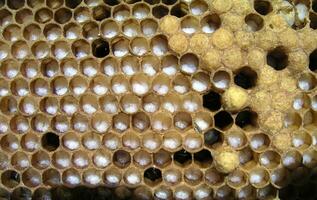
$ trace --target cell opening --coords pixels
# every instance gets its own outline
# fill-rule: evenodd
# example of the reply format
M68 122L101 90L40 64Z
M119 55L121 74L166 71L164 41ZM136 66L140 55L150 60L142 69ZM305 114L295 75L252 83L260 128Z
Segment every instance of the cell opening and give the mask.
M6 187L13 188L17 186L20 182L20 177L19 173L18 173L15 171L11 170L7 170L2 173L1 178L2 184L6 186Z
M159 151L153 154L153 160L155 165L161 168L163 168L170 164L172 159L171 156L170 152L166 151L162 149L159 150Z
M219 93L212 91L210 91L210 92L204 95L203 96L203 107L208 109L212 111L216 111L220 109L221 107L221 95Z
M314 13L310 13L309 16L310 24L310 28L315 29L317 29L317 15ZM316 8L317 10L317 5Z
M231 113L229 113L225 111L221 111L217 113L214 117L215 125L216 127L221 129L223 130L227 129L231 127L233 123L233 119L230 114Z
M211 129L207 131L204 134L204 142L206 146L212 147L218 144L218 145L222 144L223 140L223 133L215 129Z
M65 5L68 7L73 9L77 7L82 1L83 0L65 0Z
M247 110L246 110L238 113L235 120L235 124L241 128L245 130L251 130L257 127L257 114L255 112Z
M210 15L205 16L203 19L202 18L200 25L201 23L202 31L205 33L212 33L218 29L221 25L221 20L219 16L220 15L214 14Z
M93 18L98 21L101 21L105 19L110 17L111 15L111 9L105 6L98 6L94 8L93 11Z
M210 152L211 151L209 151L205 149L202 150L196 153L194 153L193 159L195 160L193 161L198 163L200 167L206 167L210 166L213 160L212 156Z
M254 8L258 13L262 15L266 15L270 13L270 11L271 13L273 9L271 4L270 1L264 0L256 0L254 3Z
M315 49L309 56L309 69L314 72L317 72L316 69L317 71L317 49Z
M175 152L173 156L173 160L180 165L184 166L190 163L192 159L192 155L188 152L186 150L182 149L182 150Z
M52 151L56 150L59 146L60 145L59 136L54 133L50 132L47 133L42 136L41 142L42 146L42 147L48 151Z
M160 6L157 6L152 9L152 13L155 18L160 19L165 16L168 15L169 10L168 9L168 8L162 5L158 5Z
M254 32L258 31L262 29L264 25L264 21L262 17L256 14L250 14L245 17L245 22L247 25L247 30L250 31Z
M108 55L109 55L110 51L109 44L106 40L100 39L96 39L98 40L93 41L92 46L92 52L94 56L98 58L102 58Z
M174 5L171 10L171 15L175 16L179 18L186 16L189 12L188 5L184 3L181 3Z
M148 184L157 184L157 183L162 181L162 174L161 170L153 167L149 168L144 171L144 177L146 182L148 182Z
M72 15L72 14L71 10L70 10L66 8L61 8L55 12L55 16L54 17L55 21L61 24L63 24L67 22L71 19Z
M17 10L23 7L25 3L25 0L8 0L7 2L7 6L12 9Z
M115 152L114 151L113 158L113 162L117 167L121 168L125 168L130 164L131 160L131 158L130 153L127 152L123 150L119 150Z
M266 60L267 58L267 64L276 70L282 70L286 68L289 62L288 60L288 56L285 49L282 47L276 47L275 49L271 50L267 53Z
M249 89L255 86L257 82L257 77L258 79L257 73L249 67L244 67L235 72L236 74L234 78L234 80L235 84L245 89Z

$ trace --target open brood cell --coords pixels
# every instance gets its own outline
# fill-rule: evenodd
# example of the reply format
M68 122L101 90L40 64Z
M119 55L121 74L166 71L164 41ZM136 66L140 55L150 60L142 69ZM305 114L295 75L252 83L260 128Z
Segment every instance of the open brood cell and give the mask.
M216 0L0 0L0 25L2 29L0 48L0 196L4 199L58 199L96 197L110 199L270 199L278 195L283 199L308 197L304 192L293 189L317 184L314 180L317 162L316 141L316 59L316 1Z

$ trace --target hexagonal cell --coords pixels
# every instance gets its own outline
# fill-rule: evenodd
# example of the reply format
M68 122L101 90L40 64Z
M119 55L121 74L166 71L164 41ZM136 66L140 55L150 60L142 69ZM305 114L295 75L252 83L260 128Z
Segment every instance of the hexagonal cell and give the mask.
M119 5L114 8L112 14L113 12L113 17L116 21L121 22L125 20L130 17L130 8L128 6L124 5Z
M32 191L26 187L23 187L21 186L16 188L12 191L11 195L11 199L20 199L21 197L25 199L31 200L32 198Z
M139 35L140 31L139 26L140 28L140 26L137 20L131 19L124 21L122 25L122 31L124 35L131 38L131 37L135 37Z
M42 147L48 151L55 151L59 146L60 145L59 136L54 133L50 132L48 132L43 135L41 139Z
M82 1L83 0L65 0L65 5L69 8L73 9L77 7Z
M169 11L168 7L167 7L163 5L159 5L152 8L152 14L155 18L160 19L167 15Z
M163 171L163 179L166 184L171 185L175 185L179 184L182 179L182 174L180 170L176 168L168 168Z
M6 135L1 138L0 143L2 149L9 152L13 152L17 150L18 150L19 146L19 142L17 138L17 137L12 134L8 134L10 135Z
M249 67L244 67L239 69L234 72L235 73L234 78L234 83L239 86L245 89L249 89L255 87L257 82L257 78L258 78L256 71L255 71Z
M22 176L22 180L24 184L25 185L29 187L36 187L42 183L41 176L41 174L36 170L32 168L31 168L27 169L27 170L23 172Z
M235 149L241 149L247 145L248 143L246 135L243 131L237 130L233 130L229 132L227 132L225 137L229 146Z
M266 57L267 61L267 64L276 70L281 70L285 69L288 65L289 61L288 60L288 56L286 51L284 47L280 46L273 49L268 52Z
M4 171L1 175L1 181L3 185L9 188L14 188L19 185L20 181L20 174L17 172L13 170L6 170L8 171Z
M209 167L213 161L213 158L210 152L206 149L203 149L198 152L194 153L193 158L194 162L200 166L201 167L206 168L204 167Z
M100 148L101 144L100 138L99 135L98 135L94 133L86 133L86 134L82 136L82 145L88 150L95 150Z
M231 114L226 111L222 111L218 112L218 113L214 115L214 119L215 125L216 127L222 130L225 130L231 127L233 123L233 119L231 115Z
M114 38L116 39L112 40L111 45L112 54L116 57L122 57L128 54L129 50L129 40L123 37L118 37L120 38Z
M162 181L162 174L161 170L153 167L151 167L147 169L144 172L144 181L148 184L153 185L157 184Z
M79 23L83 23L87 22L88 25L90 23L88 22L91 18L91 14L89 9L86 7L79 7L74 10L74 17L72 17L76 20L75 21ZM84 27L86 25L85 23Z
M134 152L133 159L133 163L138 167L144 168L148 166L152 163L152 155L146 151L142 150L139 151L135 153Z
M257 188L262 188L268 184L269 183L269 179L270 177L269 173L266 169L259 167L252 169L249 174L249 180L250 184Z
M117 167L121 168L125 168L129 166L131 161L131 158L130 154L126 151L122 150L118 150L114 152L113 157L113 162Z
M94 7L92 11L92 15L95 20L100 21L104 20L105 19L110 17L111 15L111 9L109 7L101 5Z
M63 31L64 37L70 40L71 40L81 37L81 28L78 24L74 23L68 23L68 24L64 26Z
M174 91L175 91L180 94L184 94L190 91L190 81L188 77L183 74L177 74L174 78L172 83ZM173 67L172 69L174 70Z
M186 166L190 164L192 161L192 154L191 154L185 150L183 149L178 151L173 154L173 159L175 163L182 166Z
M51 187L58 186L61 182L60 178L61 180L60 173L55 169L51 169L53 168L49 169L48 169L43 172L42 177L43 183L46 185L53 186Z
M204 134L204 141L205 145L210 147L217 146L221 144L222 144L223 140L223 133L222 133L219 131L215 129L211 129L207 131Z
M52 199L52 194L50 190L46 188L42 187L40 187L36 189L33 193L32 199L36 200L45 199Z
M129 186L136 186L140 184L142 180L142 176L141 174L136 168L132 167L128 169L124 172L123 177L124 182Z
M72 11L66 8L61 8L57 10L54 15L54 20L59 23L62 24L64 24L70 20L72 16Z
M199 31L200 27L199 22L197 18L193 16L189 16L184 18L183 18L181 22L181 29L184 33L189 34L194 34L194 33ZM203 27L205 26L204 24Z
M86 40L80 39L82 40L78 40L74 42L73 42L71 47L73 55L77 58L79 58L77 59L83 58L89 55L91 50L90 45Z
M21 28L17 25L10 25L8 26L3 30L2 34L4 38L5 39L9 41L13 42L18 40L21 34Z
M0 11L0 15L1 19L0 22L1 26L4 26L10 24L13 20L12 14L9 10L5 9L1 9Z
M257 113L251 110L245 110L238 113L235 119L235 124L241 128L247 131L253 130L258 128L257 120Z
M171 153L162 149L159 150L159 151L153 154L153 161L155 165L161 168L165 168L166 166L170 165L171 161L172 161L172 157Z
M189 13L189 9L187 4L184 2L180 3L179 3L173 6L171 10L171 15L175 16L179 18L181 18L185 16Z
M121 112L119 113L112 118L113 124L112 126L115 131L120 133L125 131L126 130L130 127L130 116L127 114Z
M191 53L187 53L183 55L182 56L180 59L180 67L181 71L187 74L193 74L198 70L199 66L199 59L196 54Z
M264 21L262 17L260 15L254 14L253 13L248 15L245 18L245 22L247 26L247 30L250 31L254 32L258 31L262 29L264 25Z
M143 135L142 142L142 144L143 148L147 150L147 151L154 152L158 150L161 146L162 142L162 139L160 135L154 132L153 133L149 132L151 133L147 133L144 137Z
M213 91L209 91L209 92L203 95L203 107L204 107L212 111L216 111L220 109L222 105L221 99L221 95L218 93Z
M134 132L126 132L122 137L122 146L129 150L133 150L132 151L139 148L140 147L140 143L141 143L139 138L137 134Z
M161 35L157 35L151 39L150 47L151 47L153 54L157 56L161 56L165 55L168 51L168 41L166 37L167 36Z
M149 37L155 35L158 29L158 24L156 20L149 18L147 19L145 19L141 21L141 30L143 35Z
M258 133L253 135L252 135L250 139L250 146L253 150L257 152L261 152L267 149L269 146L271 142L270 138L265 134L263 133Z
M45 26L43 32L43 33L45 36L47 40L52 41L56 40L60 38L61 38L62 34L62 29L59 25L51 23L46 25Z

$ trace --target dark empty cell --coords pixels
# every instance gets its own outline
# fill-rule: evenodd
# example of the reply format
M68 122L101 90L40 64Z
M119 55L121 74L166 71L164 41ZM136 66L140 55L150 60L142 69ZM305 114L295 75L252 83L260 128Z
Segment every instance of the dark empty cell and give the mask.
M104 0L105 4L112 6L116 5L120 3L120 0Z
M162 149L157 152L153 154L153 158L154 164L158 166L159 167L164 167L170 163L171 161L171 154L168 152Z
M171 10L171 15L175 16L179 18L183 17L189 13L188 5L184 3L180 3L178 4L173 6Z
M1 175L1 180L2 184L6 186L6 187L13 188L17 186L20 182L20 177L19 173L16 173L18 172L11 170L10 170L3 172Z
M312 3L312 8L314 12L317 12L317 0L313 0Z
M316 69L317 71L317 49L316 49L310 54L309 59L309 69L314 72L317 72Z
M233 122L233 120L230 114L231 113L229 113L225 111L221 111L217 113L214 117L215 125L217 128L224 129L231 127L231 126Z
M105 6L98 6L94 8L93 11L93 17L95 20L100 21L104 19L109 18L111 14L111 12L110 8L109 8Z
M317 15L315 13L311 13L309 14L310 24L310 28L315 29L317 29Z
M15 10L19 9L23 7L25 3L25 0L7 0L7 6L12 9L16 9Z
M246 129L257 127L257 114L255 112L247 110L246 110L238 113L235 120L235 124L241 128Z
M257 81L257 73L249 67L243 67L235 72L236 76L235 74L234 80L235 84L245 89L249 89L255 86Z
M161 180L162 176L161 170L157 169L158 168L151 167L144 171L144 178L145 178L153 182L156 182Z
M54 17L55 21L61 24L63 24L67 22L71 19L72 15L72 13L69 9L65 8L61 8L59 9L58 9L55 13Z
M159 19L167 15L169 11L167 7L160 5L158 6L157 6L152 9L152 13L154 17Z
M258 13L262 15L266 15L272 11L273 9L271 4L269 0L256 0L254 3L254 8Z
M203 96L203 107L204 107L212 111L215 111L220 109L221 107L221 95L220 95L217 93L213 91L210 91L210 92L204 95Z
M50 191L48 189L44 188L38 188L38 190L37 188L33 194L32 200L52 200L52 196Z
M94 41L93 40L92 47L92 52L95 57L100 58L104 57L108 55L110 51L109 45L107 41L102 39L98 39Z
M211 129L207 131L204 134L204 141L205 145L210 146L211 146L218 143L222 143L222 133L219 131L215 129Z
M60 145L59 136L54 133L50 132L46 133L42 136L41 142L42 144L42 147L48 151L52 151L56 150L59 146Z
M160 0L144 0L145 2L151 5L159 4L160 2Z
M187 164L188 163L192 160L192 155L188 152L182 149L182 150L179 151L174 153L173 157L174 161L175 161L180 164L183 165Z
M276 48L272 50L267 53L267 64L276 70L282 70L286 68L288 64L288 55L286 53L284 48L282 47L276 47Z
M82 0L65 0L65 5L70 8L74 9L75 8L80 4Z
M14 189L11 195L11 200L31 200L32 198L32 194L31 190L27 189L29 188L23 187L19 187L15 189Z
M210 164L211 164L211 163L213 159L211 154L210 151L209 151L205 149L202 150L196 153L194 153L194 161L198 162L201 164L199 165L205 167Z
M176 3L178 1L176 0L162 0L163 3L167 5L172 5Z
M120 150L116 151L113 155L113 161L115 165L121 168L125 168L126 167L130 164L131 160L131 157L129 153L123 150Z
M256 14L250 14L245 17L245 22L247 25L249 30L254 32L258 31L262 29L264 24L264 21L261 16L260 16Z

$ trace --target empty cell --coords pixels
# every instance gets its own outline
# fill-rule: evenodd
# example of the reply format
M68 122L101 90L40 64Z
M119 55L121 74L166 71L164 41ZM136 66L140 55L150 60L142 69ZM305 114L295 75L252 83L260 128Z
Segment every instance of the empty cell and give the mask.
M230 187L226 185L224 185L222 186L216 189L218 190L215 191L215 195L216 199L220 199L221 198L225 199L229 199L233 198L234 194L234 189L233 189Z
M53 56L59 60L61 60L68 56L70 52L70 47L67 42L62 41L58 41L54 43L51 48L51 53L52 51Z
M70 20L72 16L72 14L71 10L70 10L66 8L62 8L58 9L56 12L55 10L54 19L55 21L61 24L64 24Z
M253 130L258 128L257 120L257 113L253 112L255 111L247 110L245 110L238 113L235 119L235 124L241 128L247 131Z
M48 132L43 135L41 139L41 143L42 147L48 151L55 151L59 146L60 145L59 136L54 133L50 132Z
M262 29L264 25L264 21L262 17L260 15L254 14L250 14L245 17L245 22L247 26L247 30L250 31L254 32L258 31Z
M129 132L125 133L122 137L122 146L130 150L134 150L139 148L140 146L140 140L138 136L135 132Z
M83 0L65 0L65 5L69 8L73 9L77 7L82 1Z
M123 37L119 37L114 39L111 41L111 47L112 53L114 56L119 58L124 56L128 54L129 52L129 40Z
M19 40L22 32L20 27L17 25L11 25L7 26L3 31L2 34L5 40L13 42Z
M141 132L145 131L146 130L150 127L150 119L148 115L146 113L142 112L137 112L139 113L135 113L132 117L132 126L136 131Z
M100 148L101 143L100 139L98 135L94 133L88 133L82 136L82 145L88 150L95 150Z
M99 105L102 110L103 111L110 114L114 114L118 112L119 108L118 101L116 97L117 96L111 95L106 95L102 97L99 100Z
M234 72L235 73L234 78L234 83L239 86L245 89L249 89L255 87L257 83L257 79L258 77L256 71L255 71L249 67L243 67Z
M144 171L144 181L148 184L153 185L158 183L162 181L162 173L160 169L152 167L149 168Z
M204 141L205 145L209 146L210 147L211 147L222 144L223 140L223 133L222 133L219 131L215 129L211 129L207 131L204 134Z
M14 188L19 185L20 181L21 177L20 179L20 174L17 172L13 170L6 170L8 171L4 171L1 175L1 181L3 185L9 188Z
M152 155L146 151L142 150L138 150L140 151L135 152L133 156L133 163L138 167L144 168L148 166L152 163Z
M89 55L90 53L90 46L88 42L84 40L80 39L82 40L78 40L74 42L73 42L71 47L73 55L77 58L79 58L77 59L83 58Z
M168 42L166 36L162 35L158 35L156 36L151 39L151 43L150 46L153 54L155 54L157 56L161 56L165 55L168 51Z
M171 163L172 159L171 153L162 149L159 150L159 151L153 154L153 161L155 165L161 168L167 167Z
M252 135L250 139L250 146L253 150L257 152L261 152L267 149L269 146L271 142L269 137L265 134L263 133L258 133L253 135Z
M207 184L211 184L217 186L221 185L224 181L224 174L221 173L216 170L216 169L212 167L208 169L205 172L205 177L204 177Z
M309 12L310 27L311 28L315 30L316 28L317 30L317 15L315 13L311 12L310 14ZM315 9L316 9L317 5L316 7L315 5ZM312 5L314 6L314 4ZM316 2L315 4L316 5Z
M204 107L211 111L216 111L220 109L222 105L221 99L222 99L220 94L214 91L209 91L209 92L203 95L203 107Z
M160 19L167 15L169 12L169 11L168 7L166 7L163 5L159 5L152 8L152 14L155 18Z
M118 113L117 115L113 116L112 123L112 127L115 131L120 133L126 131L130 126L130 117L129 115L122 112Z
M206 149L203 149L198 152L194 153L193 158L194 162L198 164L199 166L204 168L210 166L213 161L213 156L212 158L211 152Z
M160 135L156 133L152 132L154 133L147 133L144 137L143 135L142 141L142 145L144 149L148 151L153 152L159 149L162 143L162 139Z
M128 6L124 5L119 5L114 8L113 9L113 17L117 22L121 22L125 20L130 17L130 8Z
M114 57L110 56L108 56L103 60L102 61L100 65L101 69L100 69L102 73L109 77L111 77L113 76L120 71L119 64L118 60Z
M142 20L140 24L141 26L141 30L143 35L147 37L154 36L156 33L158 29L158 23L153 19L150 18Z
M54 41L61 38L62 34L62 29L59 25L51 23L52 24L48 24L44 27L43 32L43 33L47 40L52 41ZM37 35L40 35L35 38L37 38L41 35L39 34Z
M184 54L180 59L180 67L181 71L187 74L193 74L198 70L199 66L199 59L196 55L191 53L186 53L188 54Z
M129 166L131 161L131 157L129 153L123 150L119 150L114 152L112 160L113 160L114 165L115 165L120 168L125 168Z
M181 22L181 29L184 33L188 34L192 34L198 31L199 31L200 25L199 27L199 22L197 18L193 16L190 16L183 18Z
M173 154L173 159L175 163L181 165L181 166L185 166L189 165L192 161L192 154L191 154L185 150L183 149L178 151Z
M37 21L39 23L43 24L48 22L52 20L53 16L53 12L50 9L46 8L42 8L38 10L37 10L34 17L35 21ZM59 22L58 20L57 22Z
M0 109L2 113L6 115L10 115L14 114L18 111L17 106L17 102L15 98L11 96L12 97L8 96L5 96L7 97L3 97L0 101Z
M266 15L273 11L273 9L270 1L264 0L257 0L255 1L254 2L254 8L256 11L257 12L262 15Z
M225 111L221 111L216 114L215 114L214 118L215 126L220 129L224 130L229 128L231 127L233 123L233 119L230 113L229 113Z
M52 169L48 169L43 172L42 176L43 184L54 187L55 186L56 186L60 185L61 181L59 180L61 179L60 174L56 169L50 168ZM33 196L35 195L33 192Z
M63 28L63 34L66 39L73 40L78 38L81 37L81 28L78 24L74 23L70 23L66 24Z
M98 40L94 40L92 44L92 52L95 57L100 58L107 56L110 52L110 48L108 42L106 40L100 39L96 39Z
M90 22L88 22L91 18L91 14L89 9L86 7L79 7L74 10L74 15L73 17L75 21L79 23L83 23L87 22L87 25Z
M284 47L280 46L273 49L268 52L266 57L267 63L270 66L276 70L281 70L285 69L288 65L289 63L288 59L288 55Z
M171 15L175 16L179 18L181 18L185 16L189 13L189 9L187 4L184 2L180 2L182 3L179 3L173 6L171 10Z

